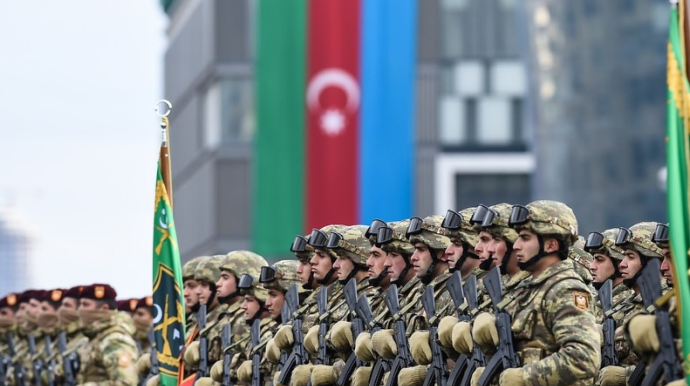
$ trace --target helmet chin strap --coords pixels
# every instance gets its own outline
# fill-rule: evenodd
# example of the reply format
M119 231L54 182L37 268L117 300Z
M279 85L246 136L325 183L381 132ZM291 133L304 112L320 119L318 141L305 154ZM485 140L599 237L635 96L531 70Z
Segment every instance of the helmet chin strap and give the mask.
M350 280L350 279L354 278L357 273L365 270L366 269L362 267L356 264L355 264L353 269L350 272L347 277L343 280L338 280L342 285L346 285Z
M619 269L617 261L609 256L607 256L611 261L614 268L614 273L610 276L600 282L592 282L593 287L597 290L599 290L608 279L609 279L613 280L622 276Z
M490 255L489 256L486 260L482 261L479 265L479 268L484 271L488 271L491 269L491 265L493 261L493 257L494 256Z
M306 290L312 290L313 288L312 284L314 280L314 274L315 273L311 272L310 273L307 283L302 284L302 288Z
M544 244L544 240L542 235L536 235L539 243L539 252L534 256L525 262L518 262L518 266L521 270L525 270L533 265L541 258L547 254L545 250Z
M235 291L226 296L218 296L218 299L220 303L224 304L228 304L236 297L240 295L240 294L239 290L236 289Z
M438 261L438 252L436 249L428 247L429 251L432 258L432 261L426 272L424 276L421 280L424 284L429 284L433 279L434 271L437 265Z
M507 266L513 251L512 245L507 242L506 243L507 248L505 253L501 260L501 264L499 268L501 275L506 275L507 273Z
M389 271L387 267L385 267L382 271L377 277L369 279L369 283L373 286L377 286L378 287L383 279L387 276Z
M254 315L251 319L246 319L246 323L251 326L255 320L257 320L260 315L265 311L267 312L268 311L265 307L263 302L256 300L259 302L260 306L256 313ZM279 317L280 319L280 314Z
M412 268L412 265L410 261L410 256L407 254L401 253L401 255L406 263L405 267L398 276L396 280L392 280L391 282L397 284L400 280L404 279Z
M336 271L334 268L331 268L326 275L323 280L316 280L317 282L318 283L322 285L327 285L330 281L333 275Z
M645 256L640 254L640 260L642 261L642 265L640 269L638 271L632 278L624 279L623 281L624 285L630 289L632 289L636 283L637 279L641 276L643 269L646 267L648 258Z

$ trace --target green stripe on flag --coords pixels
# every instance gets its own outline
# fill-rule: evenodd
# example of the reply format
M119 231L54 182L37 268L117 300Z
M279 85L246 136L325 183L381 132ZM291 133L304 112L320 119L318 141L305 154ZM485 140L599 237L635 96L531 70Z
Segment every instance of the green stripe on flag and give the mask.
M255 141L254 194L252 224L253 250L264 256L276 256L289 254L289 247L295 235L303 233L304 201L304 185L305 65L306 0L262 0L258 2L257 23L256 100L257 116L257 128Z
M671 12L668 51L667 82L667 198L670 240L675 268L676 287L680 297L679 302L682 324L681 330L684 364L689 363L690 353L690 285L688 275L688 249L690 245L690 215L688 203L688 135L685 123L690 109L690 89L687 77L684 71L682 50L679 30L677 9L674 7ZM686 379L690 384L690 375L686 372Z

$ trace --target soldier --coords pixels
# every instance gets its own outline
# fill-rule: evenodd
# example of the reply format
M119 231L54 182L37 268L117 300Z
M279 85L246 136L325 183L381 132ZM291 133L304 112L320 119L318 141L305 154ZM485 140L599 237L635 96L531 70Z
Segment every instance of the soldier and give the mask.
M146 296L139 299L135 299L135 309L133 313L132 318L135 328L135 332L134 337L138 347L140 356L144 353L150 352L151 346L148 338L148 334L153 325L153 301L152 296Z
M501 306L511 318L512 323L513 345L522 362L522 367L505 369L500 375L499 384L503 386L536 385L591 385L600 363L600 338L591 309L592 301L588 288L574 271L573 262L567 258L568 248L577 239L577 221L571 209L561 202L543 200L533 202L525 206L514 205L509 220L509 225L518 231L518 238L513 246L521 270L528 271L531 275L517 285L506 302ZM478 317L474 322L473 335L478 344L488 345L496 342L497 332L494 317L480 321ZM484 369L480 368L473 374L472 381L475 386Z
M182 270L183 288L183 293L185 306L186 324L186 340L196 323L196 314L198 311L200 306L198 296L196 291L199 284L194 278L196 268L200 262L210 258L209 256L201 256L192 259L185 263Z
M77 377L79 383L89 383L106 385L137 385L138 381L135 365L138 355L135 342L131 335L132 331L123 323L121 317L116 310L116 291L110 286L106 284L94 284L84 287L81 293L78 312L83 331L90 341L78 350L81 360L81 369Z
M11 293L0 299L0 366L3 366L4 371L0 376L0 386L5 384L6 371L9 370L4 367L10 365L5 363L10 356L10 351L8 341L10 333L14 337L15 323L14 315L18 307L18 298L17 294Z
M55 380L58 385L64 381L64 373L62 365L62 361L63 355L78 350L88 342L88 338L84 335L82 327L80 324L78 311L79 301L84 286L76 286L65 291L61 304L58 310L59 323L61 332L65 334L65 339L67 344L65 352L58 356L58 361L54 369Z
M33 339L36 343L42 341L42 333L38 326L38 318L41 308L41 303L46 296L47 291L39 290L28 290L20 295L19 302L19 306L16 318L17 323L15 341L15 355L12 359L12 363L19 363L23 371L22 377L25 382L35 382L32 358L34 357L30 354L30 348L29 341ZM7 374L7 384L13 384L20 377L15 372L15 368L11 367Z
M616 355L619 360L619 366L607 366L599 372L599 380L602 386L625 385L627 379L633 372L639 360L625 335L624 326L632 315L644 308L637 281L648 261L653 258L662 259L661 249L651 241L656 227L656 222L640 222L629 228L620 228L614 244L624 250L624 257L619 266L624 285L633 290L633 294L622 302L624 306L618 307L614 314L614 320L622 320L622 325L617 327L615 333L615 343Z
M308 244L309 235L303 236L296 236L290 249L298 259L299 263L298 270L297 272L301 279L302 285L305 290L312 290L318 287L319 285L316 281L309 262L311 258L311 255L314 251L312 246Z
M136 307L138 300L139 299L133 298L130 299L126 299L118 300L116 302L116 309L121 312L125 312L129 314L130 317L132 317L136 309Z
M442 227L446 229L450 242L445 252L449 267L449 272L460 270L462 279L466 279L471 273L478 273L477 270L481 261L475 250L475 247L479 240L479 236L472 225L469 221L472 217L475 211L474 207L464 209L458 213L449 209L442 223Z

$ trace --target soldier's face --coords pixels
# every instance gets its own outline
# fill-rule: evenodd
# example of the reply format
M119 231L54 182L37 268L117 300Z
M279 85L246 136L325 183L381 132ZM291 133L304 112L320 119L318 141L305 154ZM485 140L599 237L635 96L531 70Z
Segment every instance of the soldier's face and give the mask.
M22 303L20 303L17 311L15 314L16 317L19 317L24 315L28 306L28 304L24 302Z
M455 238L451 238L451 242L446 249L445 252L446 259L451 269L460 268L455 266L456 265L461 256L464 251L463 245L461 240Z
M51 312L55 312L57 311L55 307L50 303L46 301L42 301L40 307L40 313Z
M501 238L497 237L492 237L491 242L487 245L487 250L494 262L493 266L501 266L504 257L507 252L507 245L505 241Z
M3 307L1 308L0 309L0 317L6 319L13 318L15 313L14 312L12 308L8 307Z
M513 248L516 253L517 263L523 263L529 261L530 259L538 254L540 250L540 246L538 238L536 234L528 230L524 229L519 232L519 236L513 246ZM533 265L529 269L533 269L536 267Z
M285 295L280 291L273 289L269 289L265 305L267 309L270 314L271 318L276 319L280 316L281 312L285 299Z
M330 256L327 252L319 249L316 249L312 256L310 261L311 271L313 273L316 280L324 280L331 269L334 268Z
M296 271L299 277L302 284L306 284L309 282L309 278L311 273L311 266L308 259L303 259L305 260L300 260L298 267Z
M229 295L237 291L237 280L234 274L224 270L221 273L220 277L216 284L216 292L218 297L224 297Z
M198 301L202 304L207 304L208 301L211 297L212 292L211 289L210 284L209 284L205 282L199 282L199 284L196 290L196 293L198 297Z
M196 290L200 283L195 280L189 279L184 281L184 291L183 291L185 302L186 311L189 313L192 309L192 307L199 303L199 299Z
M346 257L342 257L339 255L335 262L333 266L337 271L338 280L347 280L348 277L352 272L355 268L354 263L350 259Z
M256 316L260 309L260 304L257 299L250 295L245 295L244 300L241 307L245 312L245 318L248 320L252 319Z
M378 277L386 268L386 259L388 254L380 248L372 246L369 251L369 256L366 263L368 269L367 273L369 278L373 279ZM385 281L388 277L387 275Z
M660 269L662 275L668 282L672 282L672 272L673 264L671 256L670 249L668 248L662 248L662 253L664 257L661 264Z
M385 265L388 270L388 276L391 281L395 281L399 279L399 277L407 265L403 256L396 252L389 252L386 257L385 261Z
M491 254L488 250L489 244L492 242L493 238L488 232L481 231L479 235L479 240L476 246L475 245L475 250L481 262L491 258Z
M145 325L152 325L153 323L153 318L151 313L146 310L142 308L138 308L133 314L132 317L134 321L138 321L141 325L147 324Z
M35 299L30 299L29 303L28 301L28 306L26 310L27 313L33 316L37 316L41 309L41 303L39 300Z
M78 300L74 298L68 297L64 298L63 298L61 306L61 308L76 310L78 307Z
M433 261L430 250L424 243L419 242L414 244L415 251L412 256L411 260L415 274L418 278L422 278L425 276Z
M605 281L611 277L615 274L615 269L614 264L611 258L604 254L600 253L595 253L593 256L593 260L590 264L589 268L592 274L593 282L600 283Z
M624 254L624 258L619 265L619 269L623 278L626 279L633 278L641 269L643 265L641 258L638 252L634 250L630 249L626 249Z
M104 303L100 303L100 305L98 301L91 299L83 298L79 300L79 309L88 310L105 309L109 309L108 305Z

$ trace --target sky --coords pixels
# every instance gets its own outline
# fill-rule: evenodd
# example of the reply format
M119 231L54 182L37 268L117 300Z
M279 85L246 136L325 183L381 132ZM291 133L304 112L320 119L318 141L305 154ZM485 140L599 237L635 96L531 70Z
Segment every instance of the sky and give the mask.
M151 292L154 184L160 137L159 119L154 110L155 103L163 97L163 56L165 51L167 19L157 0L14 0L0 2L0 171L0 212L11 205L20 213L22 227L30 236L29 287L46 289L101 282L111 284L122 298L143 296Z

